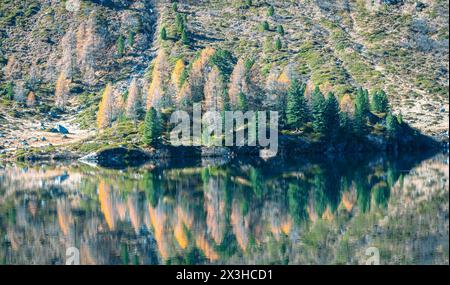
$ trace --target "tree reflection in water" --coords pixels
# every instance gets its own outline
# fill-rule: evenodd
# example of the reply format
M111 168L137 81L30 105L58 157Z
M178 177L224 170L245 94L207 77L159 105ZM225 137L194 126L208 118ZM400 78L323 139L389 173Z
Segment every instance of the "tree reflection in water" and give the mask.
M448 155L440 154L431 158L406 156L402 158L377 157L342 160L297 159L293 161L254 162L237 161L219 165L199 166L195 164L169 167L144 166L138 169L112 170L80 165L25 166L9 165L0 169L0 261L5 264L60 264L65 262L66 247L79 247L82 264L199 264L208 263L231 264L292 264L365 263L365 248L372 246L380 248L382 263L448 263Z

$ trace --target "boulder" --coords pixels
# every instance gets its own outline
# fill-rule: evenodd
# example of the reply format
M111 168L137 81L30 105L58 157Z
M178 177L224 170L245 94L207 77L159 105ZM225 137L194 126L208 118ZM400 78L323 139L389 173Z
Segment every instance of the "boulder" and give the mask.
M56 133L65 134L63 135L69 134L69 133L68 129L63 126L58 124L58 125L50 130L51 132Z
M420 1L417 1L415 7L416 11L422 12L421 11L428 7L428 5Z
M138 149L130 149L122 147L115 148L107 149L96 152L91 153L81 158L79 160L100 165L98 166L113 168L119 168L138 166L144 163L149 160L149 155L143 151Z
M54 112L52 111L51 111L47 114L51 117L50 118L54 119L58 119L60 116Z

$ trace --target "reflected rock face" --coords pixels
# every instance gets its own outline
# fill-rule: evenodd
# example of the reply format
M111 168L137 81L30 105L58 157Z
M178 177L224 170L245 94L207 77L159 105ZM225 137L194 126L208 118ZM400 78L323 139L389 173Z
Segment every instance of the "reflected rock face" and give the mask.
M79 248L81 264L347 264L365 264L365 248L376 244L384 258L382 264L448 264L448 191L449 183L448 154L440 154L427 158L394 158L382 157L360 158L349 161L324 161L320 160L269 162L259 165L243 162L204 166L198 165L159 169L147 168L119 171L80 165L28 166L24 167L9 165L0 170L0 235L6 238L0 245L0 261L7 264L65 264L67 247Z

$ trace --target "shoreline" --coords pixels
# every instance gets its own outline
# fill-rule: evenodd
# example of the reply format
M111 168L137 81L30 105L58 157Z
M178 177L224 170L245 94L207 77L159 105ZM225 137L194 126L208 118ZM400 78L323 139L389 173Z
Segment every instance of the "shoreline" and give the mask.
M434 152L448 151L448 143L437 140L421 134L413 136L406 136L394 142L390 142L381 136L369 136L364 141L352 140L345 142L330 144L320 141L313 142L294 135L279 135L279 141L278 152L274 155L259 147L244 146L240 147L218 147L174 146L159 144L151 148L127 146L116 146L106 147L89 153L85 153L66 149L62 146L56 146L49 152L42 149L35 149L13 154L5 159L1 158L3 162L25 162L29 163L71 161L78 161L103 167L120 168L139 166L151 161L180 159L184 160L207 159L224 159L247 158L268 161L280 159L308 156L316 156L330 159L352 155L369 155L379 153L387 154L436 151Z

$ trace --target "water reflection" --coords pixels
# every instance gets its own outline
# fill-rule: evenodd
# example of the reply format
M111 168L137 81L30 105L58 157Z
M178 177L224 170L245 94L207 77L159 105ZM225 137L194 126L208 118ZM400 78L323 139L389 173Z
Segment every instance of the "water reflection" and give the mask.
M97 168L80 164L28 166L10 165L0 168L0 261L4 264L64 264L66 248L74 246L80 249L81 264L201 264L205 263L234 264L293 264L364 263L366 247L375 246L380 249L382 263L448 263L448 155L442 154L429 158L406 156L402 158L371 157L348 160L315 160L275 161L270 163L238 161L221 165L166 167L145 166L138 169L112 170Z

